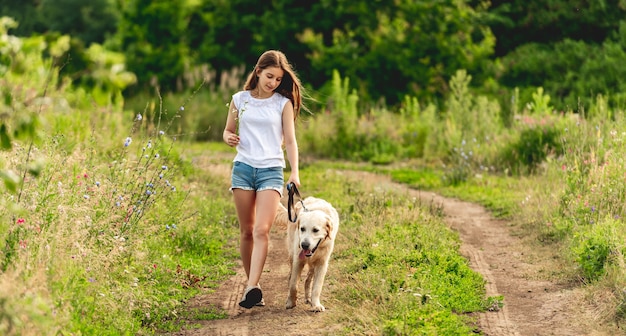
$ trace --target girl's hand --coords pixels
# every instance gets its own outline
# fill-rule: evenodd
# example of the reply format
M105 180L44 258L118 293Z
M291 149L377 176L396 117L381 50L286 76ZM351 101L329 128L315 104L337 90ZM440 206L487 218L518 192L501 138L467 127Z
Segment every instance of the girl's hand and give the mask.
M230 147L234 147L238 145L240 141L240 137L237 135L233 133L230 134L225 137L225 141Z
M300 186L300 181L298 176L290 176L287 182L287 185L291 184L289 183L294 183L299 190Z

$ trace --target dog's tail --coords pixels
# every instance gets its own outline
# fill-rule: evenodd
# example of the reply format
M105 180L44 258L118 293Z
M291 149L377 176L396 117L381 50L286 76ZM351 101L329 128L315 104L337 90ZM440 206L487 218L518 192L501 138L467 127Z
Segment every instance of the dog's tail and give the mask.
M279 203L276 216L274 221L274 225L277 225L278 228L287 230L288 225L289 221L287 208L283 205L284 204Z

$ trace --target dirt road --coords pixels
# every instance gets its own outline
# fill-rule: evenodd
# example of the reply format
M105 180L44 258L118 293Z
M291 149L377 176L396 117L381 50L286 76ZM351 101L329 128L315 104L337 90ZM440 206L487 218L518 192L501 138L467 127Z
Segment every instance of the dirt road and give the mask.
M572 336L589 335L593 336L616 335L615 331L601 331L594 320L593 309L584 303L582 290L573 284L553 282L548 274L559 267L556 263L552 251L530 247L523 239L514 236L508 223L494 219L482 206L445 197L429 192L409 190L425 202L433 202L443 208L447 224L459 233L462 240L461 253L468 258L473 269L482 274L487 283L487 296L503 295L505 305L499 310L479 314L477 330L486 336L530 336L539 335ZM333 327L319 323L324 314L332 314L332 310L318 314L306 311L306 306L301 305L289 311L284 308L287 279L289 270L285 259L284 233L272 231L271 244L262 285L267 306L262 308L247 310L237 307L245 282L245 276L241 270L212 294L198 297L189 303L190 307L199 307L211 305L223 308L230 315L227 319L212 321L192 321L197 325L192 329L172 334L180 336L203 335L230 335L234 336L257 335L333 335ZM364 173L350 173L364 175L359 178L374 179L381 186L398 190L407 189L405 185L392 182L386 177Z

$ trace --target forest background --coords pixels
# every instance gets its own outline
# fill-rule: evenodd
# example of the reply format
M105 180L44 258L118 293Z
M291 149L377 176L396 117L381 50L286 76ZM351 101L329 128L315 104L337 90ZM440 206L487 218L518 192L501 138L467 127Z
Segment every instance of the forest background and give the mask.
M625 319L626 185L624 170L626 51L626 1L402 1L335 1L103 0L0 0L0 63L1 83L0 172L4 190L0 236L4 242L0 267L0 331L12 334L53 330L105 334L138 334L173 328L180 302L193 295L197 285L212 287L230 273L236 254L229 244L236 236L236 219L222 180L192 165L193 151L220 140L230 95L238 90L262 51L280 48L290 58L310 94L297 136L302 153L316 158L371 164L368 169L385 171L399 181L479 201L501 216L519 216L540 243L557 245L573 271L564 276L595 287L595 298L602 298L602 322L614 323ZM413 268L444 258L461 279L473 279L472 290L455 288L460 295L477 294L461 301L440 292L451 301L418 307L446 321L431 321L435 330L472 330L454 313L486 310L492 301L480 297L480 281L466 274L468 268L447 249L435 257L377 254L365 249L352 260L368 259L368 273L394 264L397 256ZM407 330L424 320L420 310L405 303L392 307L381 305L361 327L365 330ZM362 203L373 208L362 212L347 204L355 196L337 184L327 196L346 216L345 227L360 228L366 213L384 213L394 202ZM323 168L305 158L302 169L314 186ZM402 285L392 284L380 290L393 299ZM416 311L417 316L393 315L397 311ZM440 277L418 284L425 290ZM531 182L535 189L530 192L519 184ZM201 312L216 319L220 312ZM366 270L347 265L355 274Z
M451 0L429 1L401 1L397 0L361 1L326 0L314 1L282 0L259 2L250 0L222 1L209 0L163 1L134 0L130 1L96 0L87 3L79 0L1 0L0 14L12 17L20 24L10 31L16 36L45 35L49 39L65 34L71 36L71 45L67 53L71 58L63 71L84 84L96 85L91 78L82 76L90 67L86 50L94 43L125 56L127 69L136 74L138 80L125 90L127 95L158 85L163 92L194 88L209 74L217 85L224 80L222 76L237 69L246 73L265 49L274 48L284 51L295 66L304 83L318 90L328 83L334 70L351 79L363 103L374 104L381 101L395 106L406 95L416 96L423 102L437 102L451 90L447 83L457 70L464 69L472 76L472 87L499 99L505 114L509 113L514 89L519 87L521 100L529 100L537 87L543 87L557 110L579 110L590 104L598 94L605 94L611 104L623 104L623 93L626 79L623 63L626 38L624 15L626 4L622 0L600 1L465 1Z

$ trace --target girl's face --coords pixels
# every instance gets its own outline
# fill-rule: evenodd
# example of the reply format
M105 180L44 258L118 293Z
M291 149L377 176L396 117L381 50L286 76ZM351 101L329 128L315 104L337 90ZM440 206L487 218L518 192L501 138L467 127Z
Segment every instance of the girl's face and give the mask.
M271 95L274 91L280 84L284 75L284 71L279 67L269 67L260 71L258 75L259 81L257 86L260 94L261 92L264 95Z

